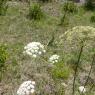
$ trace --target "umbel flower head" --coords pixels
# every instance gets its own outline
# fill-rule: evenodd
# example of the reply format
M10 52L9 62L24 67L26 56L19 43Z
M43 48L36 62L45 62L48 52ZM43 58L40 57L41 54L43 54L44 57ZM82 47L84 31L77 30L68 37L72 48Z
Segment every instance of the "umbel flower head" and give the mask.
M79 90L81 93L85 93L86 92L86 88L84 86L80 86L79 89Z
M87 41L88 44L88 40L91 41L95 41L95 28L88 26L76 26L71 29L67 30L64 34L65 35L61 35L60 38L60 43L64 43L62 41L64 40L69 42L67 43L73 44L77 45L75 44L78 43L82 41L83 40ZM64 38L64 39L63 40L63 38ZM90 44L90 43L89 42L89 44Z
M75 59L77 51L79 51L80 46L82 45L84 46L83 55L84 56L86 57L82 59L82 62L85 62L91 59L91 57L87 57L92 55L92 50L95 45L95 28L90 26L77 26L73 27L74 28L68 30L62 35L60 35L59 39L56 43L56 44L64 46L63 47L63 54L64 52L66 62L71 62L71 60L75 60L76 58Z
M28 44L24 47L25 51L23 52L31 56L36 58L37 56L41 55L41 54L46 52L43 45L39 42L32 42Z
M35 81L26 81L22 83L17 91L17 95L32 95L35 91Z
M56 63L60 60L59 59L60 56L56 54L53 55L49 58L49 62L52 63Z

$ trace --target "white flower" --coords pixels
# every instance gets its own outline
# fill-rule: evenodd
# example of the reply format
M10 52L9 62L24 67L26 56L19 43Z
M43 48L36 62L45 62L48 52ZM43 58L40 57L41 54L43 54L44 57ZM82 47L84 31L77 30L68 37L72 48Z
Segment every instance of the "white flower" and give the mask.
M53 63L57 63L59 59L60 56L55 54L56 55L52 55L49 59L49 62Z
M86 92L86 88L84 86L80 86L79 89L80 92L85 93Z
M33 89L31 89L31 93L34 93L36 91Z
M35 58L38 56L35 54L31 55Z
M46 51L47 50L43 50L44 54Z
M25 51L23 52L35 58L43 53L47 52L46 51L44 48L44 46L39 42L32 42L28 44L24 47L24 49Z
M41 53L43 52L38 52L39 55L43 54Z
M22 83L17 91L17 95L29 95L35 92L35 81L26 81Z
M32 84L35 85L35 81L32 81Z

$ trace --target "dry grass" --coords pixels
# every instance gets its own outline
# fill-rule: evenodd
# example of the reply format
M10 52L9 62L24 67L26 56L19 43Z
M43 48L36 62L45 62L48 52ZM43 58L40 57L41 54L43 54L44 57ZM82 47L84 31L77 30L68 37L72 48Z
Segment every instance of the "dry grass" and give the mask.
M4 43L8 45L9 50L10 54L10 58L8 62L9 64L8 70L6 70L4 77L2 81L4 87L6 88L7 84L8 86L8 90L7 88L3 95L16 95L16 91L20 83L21 83L25 80L35 80L37 84L36 87L37 85L36 91L37 89L37 95L69 95L67 90L72 88L68 88L72 86L72 73L67 80L62 79L58 79L55 81L52 77L49 70L50 68L47 62L46 63L46 59L40 58L39 58L36 60L27 56L23 55L23 47L28 43L33 41L37 41L47 46L47 45L50 41L52 38L52 33L55 36L54 43L59 40L59 36L63 34L66 29L67 31L67 29L77 25L87 25L94 26L95 24L95 23L90 23L89 19L92 13L93 12L86 12L82 9L80 9L79 13L74 15L75 16L71 15L70 18L70 24L66 27L62 26L58 26L59 22L60 22L61 12L61 3L54 3L42 4L42 8L46 15L41 21L34 21L30 20L27 18L28 10L28 6L26 3L16 2L9 2L9 6L8 11L6 16L0 16L0 43ZM62 47L60 46L56 47L50 46L46 50L50 52L44 57L48 57L54 52L56 52L61 55L64 56L62 52L58 50L62 49ZM66 88L61 84L64 82L68 85L67 88ZM67 91L65 92L64 93L64 88ZM95 92L94 91L94 94L90 94L93 95L95 94ZM1 89L3 87L1 86L0 86ZM4 90L3 88L2 92Z

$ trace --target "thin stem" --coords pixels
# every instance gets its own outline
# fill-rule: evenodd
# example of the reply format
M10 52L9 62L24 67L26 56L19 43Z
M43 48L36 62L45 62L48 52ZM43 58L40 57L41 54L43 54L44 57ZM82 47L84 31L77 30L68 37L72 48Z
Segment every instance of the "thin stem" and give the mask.
M68 12L65 12L61 20L61 23L58 25L62 25L64 23L67 13Z
M0 83L2 81L3 75L3 71L1 67L0 74Z
M84 85L84 89L87 84L89 79L89 77L90 75L95 61L95 55L94 53L92 60L90 71L89 71L87 79ZM83 95L83 91L85 90L83 90L80 95Z
M82 41L82 44L78 58L77 63L76 61L76 66L74 75L73 86L73 90L72 95L75 95L75 82L77 75L77 73L80 61L83 50L83 46L84 48L83 43Z
M95 85L94 83L93 83L89 91L91 91Z
M2 79L2 72L0 70L0 83Z

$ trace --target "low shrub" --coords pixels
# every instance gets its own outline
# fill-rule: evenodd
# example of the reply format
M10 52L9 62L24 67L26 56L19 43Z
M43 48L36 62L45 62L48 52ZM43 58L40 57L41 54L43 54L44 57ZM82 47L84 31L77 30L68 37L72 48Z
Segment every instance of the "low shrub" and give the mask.
M85 2L84 7L86 10L93 10L94 8L94 6L92 0L86 0L86 4Z
M36 3L31 6L30 4L29 13L29 18L35 20L39 20L43 17L43 13L41 9L41 6L38 4Z
M52 69L52 75L54 79L58 78L59 79L67 79L69 77L70 73L69 67L68 66L64 66L66 65L62 62L58 62L60 63L56 63L54 67Z
M71 2L66 2L65 4L64 2L63 9L64 12L72 13L77 12L77 7L75 3Z
M6 50L8 48L4 45L0 45L0 68L4 67L4 63L5 63L8 56L8 54Z
M77 5L76 7L75 3L71 2L65 2L62 9L63 15L60 20L60 24L58 25L65 25L65 26L69 24L68 14L72 13L70 14L72 14L78 11L77 9Z
M91 16L90 20L91 22L95 22L95 14Z
M5 63L8 57L7 47L4 45L0 45L0 81L1 81L3 73L6 67L6 64Z
M7 3L7 0L0 0L0 15L5 15L8 7L9 6L5 3Z

